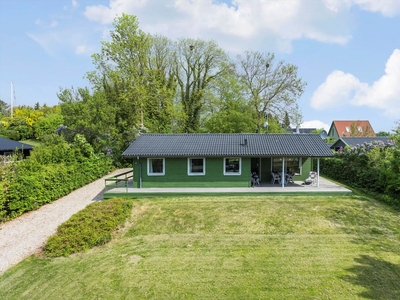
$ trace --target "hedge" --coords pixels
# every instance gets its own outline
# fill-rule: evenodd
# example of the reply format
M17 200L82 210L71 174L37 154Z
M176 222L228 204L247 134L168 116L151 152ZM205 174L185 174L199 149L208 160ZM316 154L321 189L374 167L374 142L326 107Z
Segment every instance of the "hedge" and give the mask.
M1 176L2 181L0 185L2 192L0 192L0 221L12 219L29 211L34 210L47 203L54 201L87 184L105 175L113 169L112 160L103 155L95 155L88 151L88 144L84 141L80 140L78 145L68 145L64 140L58 140L56 143L40 147L32 152L31 156L21 162L0 166ZM85 153L79 151L83 144ZM43 160L44 156L46 158L52 157L52 159ZM60 153L65 156L60 158ZM46 164L46 160L51 162Z
M376 145L369 148L364 145L362 145L337 153L333 158L322 159L321 164L320 173L340 182L342 182L351 187L357 188L374 195L377 199L396 207L400 207L400 149L392 145Z

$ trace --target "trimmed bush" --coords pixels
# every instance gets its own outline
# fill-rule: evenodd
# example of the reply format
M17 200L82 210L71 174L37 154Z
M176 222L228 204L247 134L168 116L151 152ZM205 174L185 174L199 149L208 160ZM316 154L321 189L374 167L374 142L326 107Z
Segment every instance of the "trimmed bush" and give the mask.
M112 233L120 227L124 225L126 219L130 216L132 208L132 201L124 199L112 199L104 201L97 202L86 207L86 208L72 216L70 219L59 226L56 234L50 237L44 248L44 252L46 256L50 257L67 256L73 253L84 251L97 246L105 244L112 239Z
M340 151L336 154L334 158L330 158L322 160L321 167L321 173L331 178L344 183L352 187L360 189L367 193L374 193L374 196L384 202L400 208L400 149L391 143L384 144L378 143L374 144L364 144L351 148L347 148Z
M7 166L2 168L3 176L5 180L1 183L3 193L0 194L0 216L2 220L8 220L16 217L26 212L36 209L45 204L54 201L87 184L105 175L113 169L112 160L103 155L95 155L92 150L91 146L81 137L76 137L76 142L69 144L60 137L56 136L51 139L51 143L36 148L32 151L30 156L25 160L13 165L12 173Z

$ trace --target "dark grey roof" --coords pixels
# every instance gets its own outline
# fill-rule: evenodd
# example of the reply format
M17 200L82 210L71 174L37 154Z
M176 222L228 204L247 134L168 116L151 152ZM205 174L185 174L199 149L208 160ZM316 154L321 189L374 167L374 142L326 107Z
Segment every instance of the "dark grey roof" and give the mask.
M342 137L340 138L333 144L331 146L332 149L339 148L340 146L344 147L345 146L351 146L351 147L359 145L366 143L379 142L379 141L385 143L391 140L389 137L381 137L378 136L374 137Z
M0 151L13 151L16 149L20 149L20 150L24 149L25 150L29 150L33 149L33 146L28 144L23 143L5 138L0 138Z
M265 157L272 156L289 156L323 157L334 156L328 145L316 134L213 134L142 134L126 149L122 155L124 157L187 157L204 156L208 157L217 156L238 156L242 157L249 156Z

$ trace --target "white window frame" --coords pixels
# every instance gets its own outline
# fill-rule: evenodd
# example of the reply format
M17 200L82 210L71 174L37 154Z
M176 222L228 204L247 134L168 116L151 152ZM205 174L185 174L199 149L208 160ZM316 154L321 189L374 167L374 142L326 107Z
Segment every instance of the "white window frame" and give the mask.
M165 158L160 158L155 157L151 158L147 158L147 175L150 176L164 176L165 174ZM162 160L163 172L156 173L152 172L149 171L151 170L150 168L151 164L150 164L152 160L154 160L157 159Z
M357 128L360 133L364 132L363 131L361 126L358 126Z
M223 160L223 174L226 176L240 176L241 174L242 165L242 161L241 157L224 157ZM237 172L226 172L226 160L229 159L238 159L239 161L239 171Z
M205 174L206 166L206 162L205 158L201 157L192 157L187 159L188 173L189 176L204 176ZM194 159L201 159L203 162L203 171L201 172L192 172L191 167L191 160L193 160Z

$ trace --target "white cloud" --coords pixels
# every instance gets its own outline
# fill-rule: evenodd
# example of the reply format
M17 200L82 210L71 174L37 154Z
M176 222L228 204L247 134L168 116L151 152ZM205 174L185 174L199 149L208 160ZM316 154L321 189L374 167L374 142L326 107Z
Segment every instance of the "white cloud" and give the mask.
M87 47L84 45L80 45L76 47L75 53L78 54L83 54L87 52Z
M300 127L303 128L314 128L318 129L322 128L328 132L330 125L327 124L319 120L309 120L311 121L306 121L301 124Z
M55 43L59 43L60 41L58 35L52 33L50 34L45 35L41 34L37 34L27 33L27 34L30 38L36 42L50 55L54 55L54 53L52 45Z
M71 33L70 29L65 29L61 30L56 30L48 32L34 33L27 33L28 36L37 43L51 56L57 56L64 53L70 51L74 51L75 54L82 55L91 55L96 50L94 46L89 46L85 39L85 35L81 33L77 32Z
M77 8L79 5L77 1L76 0L72 0L72 6L73 8Z
M123 12L137 16L140 23L140 27L147 32L167 35L171 38L180 37L218 38L222 45L235 48L241 44L247 49L256 47L261 44L268 43L272 49L291 51L291 41L304 38L330 43L345 44L352 38L350 33L352 24L349 5L334 5L329 2L296 0L274 1L235 0L229 5L225 3L218 3L212 0L163 0L161 5L159 0L143 0L139 1L119 0L110 0L109 6L102 5L86 6L85 15L88 19L106 25L111 24L115 17Z
M355 4L360 6L361 9L366 10L372 12L378 12L387 17L393 17L397 15L400 15L400 1L398 0L354 0Z
M229 5L221 1L207 0L140 0L135 1L127 0L110 0L108 5L95 5L87 6L85 10L85 16L90 20L98 22L104 25L110 25L116 16L125 13L137 16L140 23L140 28L147 32L166 35L171 39L183 37L210 39L217 39L220 45L229 51L240 52L244 49L239 48L253 49L267 43L271 51L291 52L291 42L300 39L310 39L325 43L346 44L352 37L351 33L355 22L354 16L351 10L354 7L372 12L380 13L385 16L392 16L400 14L400 0L329 0L315 1L293 0L278 1L240 0L231 0Z
M371 85L360 82L358 78L351 74L346 74L341 71L334 71L328 76L324 83L320 85L314 93L311 100L311 106L316 109L324 109L335 108L347 105L348 107L355 106L365 106L378 109L384 111L386 115L395 117L400 115L400 49L395 49L386 63L385 74Z
M110 0L109 7L103 5L87 6L85 11L85 15L89 20L101 22L99 23L104 24L108 24L112 23L114 19L117 15L121 15L123 13L128 13L134 14L135 10L144 7L149 0L139 0L135 1L127 0ZM160 2L155 3L161 7Z
M346 74L341 71L335 70L328 76L324 83L321 84L314 93L311 99L311 106L316 109L326 109L338 107L347 104L349 104L351 97L354 93L356 91L364 89L364 85L354 76L350 74Z

